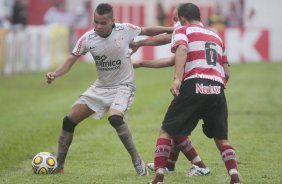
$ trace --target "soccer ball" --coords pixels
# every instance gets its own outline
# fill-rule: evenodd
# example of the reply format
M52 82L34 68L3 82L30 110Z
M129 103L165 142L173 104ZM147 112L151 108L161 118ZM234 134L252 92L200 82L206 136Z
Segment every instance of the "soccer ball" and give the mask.
M40 152L33 157L32 162L32 168L35 174L52 174L55 170L57 167L57 161L55 157L52 153L46 152Z

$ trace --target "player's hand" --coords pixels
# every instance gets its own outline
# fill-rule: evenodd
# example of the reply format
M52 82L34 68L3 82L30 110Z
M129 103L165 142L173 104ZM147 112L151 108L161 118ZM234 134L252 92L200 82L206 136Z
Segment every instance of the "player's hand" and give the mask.
M174 80L170 89L170 90L172 94L172 95L177 96L181 93L179 91L181 84L181 83L180 79L177 78L175 79Z
M131 50L130 55L134 54L139 48L139 46L137 42L132 41L129 45L129 47Z
M56 73L54 72L48 72L46 75L47 83L50 84L54 81L56 77Z

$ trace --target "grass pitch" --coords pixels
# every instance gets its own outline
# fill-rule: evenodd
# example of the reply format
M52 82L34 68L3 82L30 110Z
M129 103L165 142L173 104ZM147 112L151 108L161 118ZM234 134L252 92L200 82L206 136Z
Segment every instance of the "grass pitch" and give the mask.
M66 184L70 183L93 184L144 184L153 177L152 172L149 177L141 178L136 175L128 155L119 140L115 132L108 123L106 117L100 121L88 119L80 124L76 129L75 136L66 162L64 175L34 175L31 169L31 159L37 153L43 151L56 152L57 141L63 118L67 113L79 94L83 92L95 79L95 66L83 63L77 63L67 75L57 79L53 85L47 85L45 81L45 72L25 74L1 78L0 85L0 184L35 183L46 184L55 183ZM282 82L281 78L282 68L282 63L261 63L259 64L252 64L232 65L231 70L231 77L226 92L229 108L229 137L231 144L237 149L238 165L243 183L282 184L282 132ZM130 110L127 122L131 128L136 145L143 159L152 162L156 139L164 114L172 98L169 90L171 83L173 72L172 68L165 69L136 69L136 76L137 90L135 102ZM181 154L177 164L175 173L167 175L165 179L165 183L181 184L185 183L218 184L229 183L229 179L223 163L213 141L206 138L201 131L201 121L191 137L194 145L202 158L211 170L211 176L190 178L185 176L190 165Z

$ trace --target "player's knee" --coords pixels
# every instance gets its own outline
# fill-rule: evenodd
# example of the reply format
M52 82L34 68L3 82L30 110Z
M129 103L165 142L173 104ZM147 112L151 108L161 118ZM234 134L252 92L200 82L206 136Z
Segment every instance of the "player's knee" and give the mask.
M228 148L229 149L233 149L234 151L234 149L229 143L227 139L222 139L214 138L214 140L219 151L220 151L224 150Z
M124 124L126 122L123 121L123 117L122 117L118 115L113 115L108 118L110 124L115 128Z
M64 116L66 117L63 119L63 125L62 129L68 132L73 133L75 128L77 125L76 123L71 120L68 116Z

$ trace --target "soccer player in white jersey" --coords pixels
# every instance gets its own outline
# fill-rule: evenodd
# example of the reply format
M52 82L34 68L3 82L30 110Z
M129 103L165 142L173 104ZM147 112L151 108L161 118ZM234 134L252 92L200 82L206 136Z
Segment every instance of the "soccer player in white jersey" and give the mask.
M166 167L166 171L170 172L175 170L175 164L178 159L180 151L184 154L186 158L190 161L192 165L188 171L187 176L204 176L210 174L210 170L204 163L198 154L195 148L193 147L192 142L188 136L187 140L183 141L181 146L174 146L174 143L172 139L172 146ZM142 67L151 68L159 68L173 66L175 59L174 55L170 57L151 60L146 60L132 61L134 68ZM172 34L164 34L162 35L158 35L147 39L132 43L135 52L140 46L156 46L164 44L170 43L171 41ZM176 7L173 12L173 16L174 28L180 27L181 25L178 19L178 12ZM154 163L148 163L148 168L154 171L155 167Z
M171 44L171 50L175 55L175 68L174 77L171 88L171 93L175 96L168 109L164 118L159 136L157 140L154 163L156 171L155 179L148 183L153 184L163 184L165 169L171 148L171 138L175 144L181 146L186 139L186 136L191 134L191 133L197 125L199 120L203 119L203 132L209 138L213 138L220 153L229 175L231 184L239 184L240 182L235 151L228 141L228 127L227 119L228 115L226 99L224 93L224 89L227 82L224 65L229 65L227 60L225 48L223 43L219 36L213 32L203 27L200 23L200 12L198 7L191 3L186 3L178 6L178 16L182 26L174 31Z
M46 77L49 84L58 77L68 72L80 56L89 52L95 60L97 73L97 79L95 83L83 93L79 97L72 107L71 111L64 117L61 133L59 137L57 157L58 165L58 173L64 173L64 163L73 138L73 134L76 126L82 121L90 116L98 119L102 118L105 112L108 112L109 116L108 118L109 122L115 129L120 139L130 155L135 169L138 175L143 176L148 176L148 171L144 163L141 159L135 147L130 130L123 119L124 115L133 101L135 92L134 71L130 58L129 47L129 43L138 35L145 35L152 36L167 32L172 32L174 28L161 27L142 28L131 24L125 23L120 24L114 22L112 6L106 3L100 3L97 7L94 13L94 29L85 33L78 41L72 53L68 57L64 64L60 65L54 72L47 73Z

